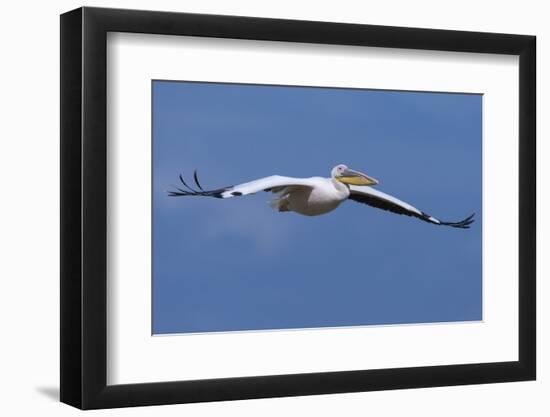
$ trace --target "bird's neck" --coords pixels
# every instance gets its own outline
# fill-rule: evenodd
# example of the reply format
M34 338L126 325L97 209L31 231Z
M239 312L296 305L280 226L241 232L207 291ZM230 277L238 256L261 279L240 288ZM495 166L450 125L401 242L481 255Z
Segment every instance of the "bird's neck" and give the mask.
M336 179L334 178L332 178L332 183L336 190L346 198L349 196L350 192L348 185L342 183Z

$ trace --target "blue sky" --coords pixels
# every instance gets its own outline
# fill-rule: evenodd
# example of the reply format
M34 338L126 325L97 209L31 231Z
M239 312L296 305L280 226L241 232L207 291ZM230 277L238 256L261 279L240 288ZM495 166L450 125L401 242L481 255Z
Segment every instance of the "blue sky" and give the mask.
M477 95L181 82L153 81L153 334L462 321L482 320L482 95ZM302 177L330 175L331 167L342 162L380 180L378 189L395 196L440 219L457 221L476 211L476 222L467 230L440 227L349 201L330 214L314 217L275 212L267 205L272 195L265 193L225 200L193 197L167 197L167 191L177 184L180 172L189 177L197 168L203 188L219 188L274 174Z

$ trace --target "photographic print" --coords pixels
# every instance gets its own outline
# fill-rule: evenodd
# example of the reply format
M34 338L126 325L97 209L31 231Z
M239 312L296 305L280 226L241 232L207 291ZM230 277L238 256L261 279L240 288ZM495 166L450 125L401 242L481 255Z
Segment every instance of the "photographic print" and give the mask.
M157 335L244 331L257 331L455 322L459 325L482 320L482 94L428 92L156 80L152 82L153 261L152 280L153 297L152 334Z
M525 35L234 16L82 7L62 14L60 31L61 115L60 401L82 409L92 409L526 381L536 379L536 37Z

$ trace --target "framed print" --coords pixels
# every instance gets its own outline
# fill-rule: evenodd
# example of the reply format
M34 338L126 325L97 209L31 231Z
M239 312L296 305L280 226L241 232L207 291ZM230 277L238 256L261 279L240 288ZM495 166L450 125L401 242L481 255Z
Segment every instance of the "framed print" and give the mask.
M536 376L535 327L535 38L530 36L225 16L93 8L83 8L61 15L61 402L86 409L532 380Z

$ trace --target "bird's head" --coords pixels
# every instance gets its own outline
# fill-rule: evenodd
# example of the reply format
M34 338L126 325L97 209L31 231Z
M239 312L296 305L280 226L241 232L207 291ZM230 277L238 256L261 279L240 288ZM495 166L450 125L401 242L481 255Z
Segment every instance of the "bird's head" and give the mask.
M343 164L339 164L333 168L331 174L334 179L344 184L364 186L371 185L376 185L379 183L376 179L365 174L361 172L353 170L349 168Z

